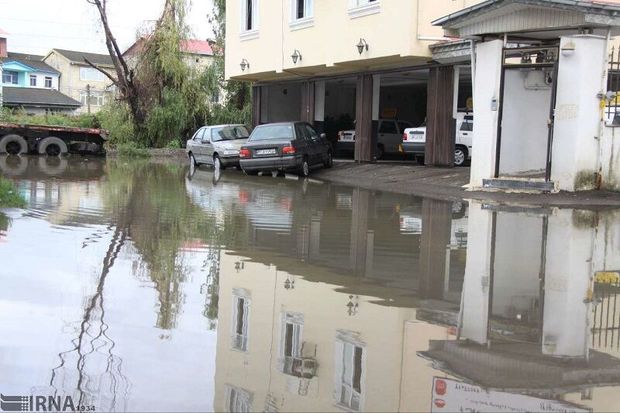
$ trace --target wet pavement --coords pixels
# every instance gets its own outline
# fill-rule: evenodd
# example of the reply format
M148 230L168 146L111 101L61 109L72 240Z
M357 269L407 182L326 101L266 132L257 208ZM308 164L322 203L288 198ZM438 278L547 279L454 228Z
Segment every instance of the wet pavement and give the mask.
M296 179L246 176L236 171L189 170L188 166L144 161L26 158L2 163L2 175L13 179L28 202L27 210L2 210L0 223L0 394L15 396L71 396L74 404L102 411L428 411L496 411L597 412L620 410L620 279L620 211L503 208L478 202L451 202Z

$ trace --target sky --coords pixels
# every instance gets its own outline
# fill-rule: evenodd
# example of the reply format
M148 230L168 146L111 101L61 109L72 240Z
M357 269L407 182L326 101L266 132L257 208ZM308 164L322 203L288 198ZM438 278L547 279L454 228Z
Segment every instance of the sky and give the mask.
M104 35L98 20L98 14L95 7L84 0L0 0L0 28L8 33L8 52L19 52L44 55L53 48L67 49L88 52L107 53ZM108 16L113 33L123 51L135 41L137 30L149 22L158 19L165 0L108 0ZM212 0L189 0L190 9L187 20L191 27L194 38L205 39L214 36L206 16L212 11Z

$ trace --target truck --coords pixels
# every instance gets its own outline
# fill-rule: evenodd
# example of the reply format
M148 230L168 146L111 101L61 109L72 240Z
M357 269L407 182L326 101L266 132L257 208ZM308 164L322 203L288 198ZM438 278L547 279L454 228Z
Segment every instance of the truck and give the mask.
M70 153L90 154L101 155L105 154L104 145L108 138L108 132L103 129L83 128L75 127L35 125L0 122L0 154L16 155L25 154L35 154L51 156L61 156Z

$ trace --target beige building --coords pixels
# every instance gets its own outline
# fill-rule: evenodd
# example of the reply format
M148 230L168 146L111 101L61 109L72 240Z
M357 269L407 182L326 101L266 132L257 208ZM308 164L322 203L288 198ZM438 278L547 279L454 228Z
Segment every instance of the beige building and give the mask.
M114 87L111 80L101 73L87 64L85 59L114 76L115 70L111 59L109 55L57 49L53 49L44 57L43 61L61 73L59 81L59 90L66 95L82 103L82 107L78 109L77 113L97 113L104 104L114 97Z
M419 125L428 117L427 142L434 142L433 136L441 134L454 123L454 111L471 96L471 75L465 70L460 74L451 66L443 66L434 61L429 45L450 40L443 36L443 29L432 25L432 20L480 2L476 0L337 0L286 0L272 1L250 0L227 0L226 78L255 82L253 124L299 119L312 122L334 141L338 127L346 127L346 118L351 129L355 118L356 139L355 160L372 160L380 144L374 141L380 117L393 117ZM427 160L432 164L452 164L454 151L449 147L446 160L446 148L440 145ZM428 104L442 105L446 111L426 111ZM468 43L454 49L467 54ZM455 94L454 81L463 87L461 92Z

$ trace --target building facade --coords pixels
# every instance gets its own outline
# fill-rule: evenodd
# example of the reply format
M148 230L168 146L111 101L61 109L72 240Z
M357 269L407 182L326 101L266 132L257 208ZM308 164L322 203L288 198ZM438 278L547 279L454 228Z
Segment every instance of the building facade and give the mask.
M57 49L52 49L42 60L60 73L59 90L82 104L77 113L97 113L104 104L114 97L114 89L112 81L106 76L86 63L86 59L111 75L115 77L115 70L111 59L109 55Z

